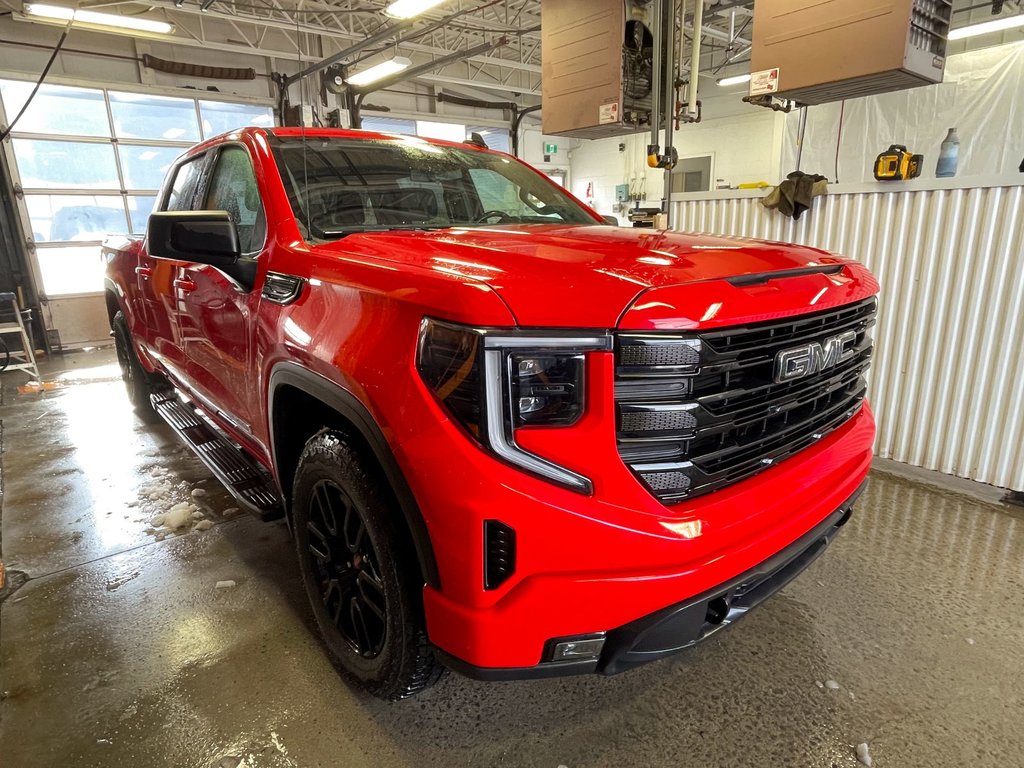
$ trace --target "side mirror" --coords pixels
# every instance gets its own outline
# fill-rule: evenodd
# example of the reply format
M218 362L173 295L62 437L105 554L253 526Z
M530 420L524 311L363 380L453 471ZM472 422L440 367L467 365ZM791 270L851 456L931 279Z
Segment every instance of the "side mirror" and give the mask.
M605 223L612 226L619 226L619 222L616 216L608 215L602 215L602 218Z
M205 264L224 270L230 269L239 260L240 250L237 230L227 211L174 211L152 213L149 219L147 231L148 249L150 255L156 258Z

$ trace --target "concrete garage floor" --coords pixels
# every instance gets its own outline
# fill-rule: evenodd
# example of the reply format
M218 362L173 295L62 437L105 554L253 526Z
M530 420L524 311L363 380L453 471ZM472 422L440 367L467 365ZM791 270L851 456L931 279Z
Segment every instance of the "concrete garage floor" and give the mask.
M511 766L587 768L599 766L857 766L853 745L868 741L876 766L1019 766L1024 738L1024 521L1008 507L876 472L848 528L808 572L742 622L685 655L611 679L594 677L524 683L483 684L452 676L417 699L389 705L354 692L337 677L321 647L306 607L286 527L230 513L231 498L165 427L145 427L129 410L109 351L66 357L63 390L39 396L17 395L18 374L4 375L2 553L12 585L0 609L0 762L12 768L45 766ZM158 539L147 521L199 487L208 492L194 500L214 526ZM236 587L216 590L217 581L231 579Z

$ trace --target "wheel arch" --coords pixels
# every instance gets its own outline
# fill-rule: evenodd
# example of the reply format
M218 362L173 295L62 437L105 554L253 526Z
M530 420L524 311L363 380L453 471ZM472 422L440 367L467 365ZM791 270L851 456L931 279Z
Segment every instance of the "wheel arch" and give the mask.
M440 588L439 572L425 520L383 433L367 408L354 394L332 381L295 363L283 362L274 366L268 380L268 424L273 465L286 510L290 508L290 491L302 448L311 436L325 426L339 428L353 436L376 462L385 479L402 514L425 583L435 588ZM293 425L299 429L287 430L285 425Z
M122 304L120 298L120 294L115 283L109 277L104 279L104 292L105 304L109 323L112 328L114 317L118 311L126 312Z

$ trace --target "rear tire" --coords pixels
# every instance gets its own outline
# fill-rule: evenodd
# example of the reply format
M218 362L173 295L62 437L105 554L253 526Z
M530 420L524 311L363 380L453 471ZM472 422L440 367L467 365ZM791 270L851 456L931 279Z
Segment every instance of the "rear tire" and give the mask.
M422 613L422 582L416 557L399 527L400 514L379 476L342 434L324 429L308 441L298 462L292 498L292 519L301 575L322 637L344 675L366 690L382 699L397 700L416 694L435 683L443 673L427 640Z
M122 311L117 311L114 316L111 326L114 334L115 348L122 379L125 385L128 398L140 418L147 423L154 423L158 418L150 399L153 388L151 384L151 375L147 373L140 363L132 342L126 319Z

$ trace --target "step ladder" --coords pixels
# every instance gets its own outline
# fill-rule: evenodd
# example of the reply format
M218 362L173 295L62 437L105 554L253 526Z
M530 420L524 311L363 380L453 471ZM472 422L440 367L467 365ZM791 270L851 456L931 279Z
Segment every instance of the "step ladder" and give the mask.
M8 364L2 371L23 370L30 371L36 381L41 381L40 375L35 356L33 345L26 328L22 311L18 304L16 294L12 292L0 292L0 305L9 304L13 315L14 321L0 323L0 337L7 349L7 353L0 347L0 365L4 358L8 357ZM22 352L15 351L7 342L6 336L15 334L20 335Z

